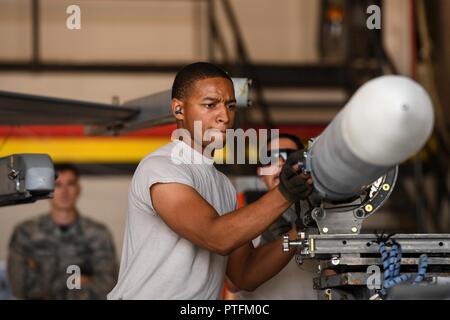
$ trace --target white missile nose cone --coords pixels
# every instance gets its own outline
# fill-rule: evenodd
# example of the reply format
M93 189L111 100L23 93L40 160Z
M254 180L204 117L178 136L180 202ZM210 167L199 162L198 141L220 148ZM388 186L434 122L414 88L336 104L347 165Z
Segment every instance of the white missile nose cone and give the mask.
M431 134L434 124L434 114L431 100L428 94L421 85L411 79L401 76L383 76L368 82L357 91L342 111L343 112L342 129L344 139L354 154L366 162L376 165L389 166L402 162L420 150L426 142Z

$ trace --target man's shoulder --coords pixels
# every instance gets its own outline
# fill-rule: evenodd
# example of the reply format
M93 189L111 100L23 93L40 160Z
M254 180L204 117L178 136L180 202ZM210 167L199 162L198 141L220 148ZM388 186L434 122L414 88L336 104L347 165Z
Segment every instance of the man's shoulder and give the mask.
M15 226L13 233L10 240L11 241L10 245L22 243L29 243L31 239L39 238L47 234L46 229L46 225L47 227L51 218L49 214L44 214L24 221Z
M158 158L166 158L171 156L173 150L177 145L178 141L171 141L161 146L155 150L146 155L144 159L141 161L146 161L147 159Z
M110 246L113 242L112 235L108 227L104 224L87 217L79 217L80 221L79 222L81 226L82 230L83 238L83 242L86 241L93 247L98 249L102 248L106 250L110 250Z
M47 212L46 214L42 214L24 221L18 224L15 228L18 231L33 231L41 229L44 225L50 221L50 216Z
M219 179L223 180L221 182L225 184L226 184L226 186L234 192L236 192L235 188L233 184L229 178L229 177L225 175L225 174L220 171L216 169L215 169L219 178Z
M146 178L169 177L183 177L192 180L193 176L193 167L185 162L178 154L178 146L181 146L182 142L174 141L151 153L141 160L136 170L133 178L135 179L138 177L148 179Z
M109 230L107 226L104 224L91 218L84 216L79 216L80 222L84 229L86 229L93 232L94 233L105 233L109 234Z
M152 168L155 166L168 166L166 167L172 166L180 164L173 160L173 153L177 145L177 142L173 141L150 153L141 160L137 168L145 168L149 167Z

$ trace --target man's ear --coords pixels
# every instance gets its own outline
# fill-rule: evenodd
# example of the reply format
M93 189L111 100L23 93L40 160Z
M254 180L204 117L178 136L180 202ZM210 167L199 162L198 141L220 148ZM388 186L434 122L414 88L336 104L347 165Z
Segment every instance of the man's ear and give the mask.
M184 120L184 110L183 103L181 100L174 98L173 98L171 102L172 113L176 120Z

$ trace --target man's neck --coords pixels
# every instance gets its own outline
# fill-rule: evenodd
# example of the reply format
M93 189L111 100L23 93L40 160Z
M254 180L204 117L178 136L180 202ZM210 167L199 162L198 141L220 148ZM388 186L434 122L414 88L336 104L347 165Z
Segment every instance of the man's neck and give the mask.
M204 152L205 148L201 142L200 143L195 139L194 134L191 134L190 132L190 137L187 142L183 137L183 140L179 140L185 143L193 149L200 153L200 154L204 155ZM181 123L177 123L177 129L183 129L187 130ZM205 155L208 158L212 158L214 157L215 149L213 149L211 153L211 155Z
M53 208L51 212L51 216L54 223L60 226L67 226L72 224L76 221L77 217L77 211L74 209L61 209Z

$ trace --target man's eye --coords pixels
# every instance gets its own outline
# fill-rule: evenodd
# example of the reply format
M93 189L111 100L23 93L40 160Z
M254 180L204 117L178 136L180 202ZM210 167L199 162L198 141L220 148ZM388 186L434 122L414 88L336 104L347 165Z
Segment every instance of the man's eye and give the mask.
M208 103L210 104L206 104L204 105L208 108L213 108L214 106L214 104L212 103Z
M227 106L229 107L228 108L232 110L233 110L237 107L236 106L235 104L231 104Z

